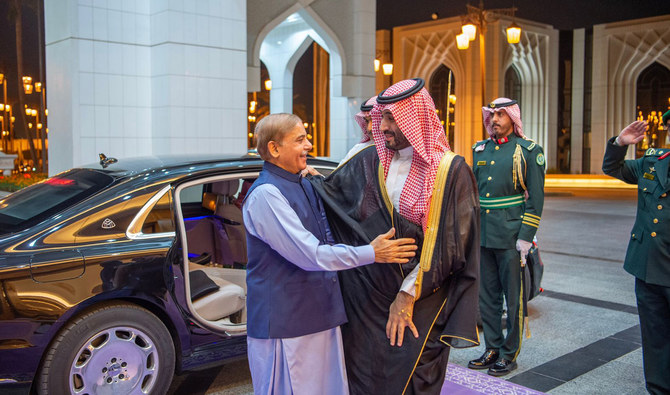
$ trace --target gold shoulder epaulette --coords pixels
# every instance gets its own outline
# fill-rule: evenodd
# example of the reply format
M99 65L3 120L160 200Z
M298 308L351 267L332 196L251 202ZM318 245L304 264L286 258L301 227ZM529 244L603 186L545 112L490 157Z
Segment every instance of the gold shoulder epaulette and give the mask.
M658 148L650 148L648 149L647 149L644 156L659 156L664 154L668 152L670 152L670 149Z
M527 138L523 138L525 139L519 139L519 144L529 151L536 147L537 144L532 140Z

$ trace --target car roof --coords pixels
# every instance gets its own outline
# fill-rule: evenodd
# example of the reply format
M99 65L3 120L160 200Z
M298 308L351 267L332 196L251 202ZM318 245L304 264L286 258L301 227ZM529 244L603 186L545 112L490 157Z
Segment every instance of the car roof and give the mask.
M261 166L263 162L259 155L255 153L249 153L244 155L236 154L174 154L125 158L121 158L105 166L101 163L102 161L79 166L81 168L92 169L106 173L116 178L123 178L131 176L151 170L161 169L170 170L178 170L182 169L186 171L201 170L210 167L239 167L244 163ZM335 167L337 163L321 158L310 158L310 164L320 164Z

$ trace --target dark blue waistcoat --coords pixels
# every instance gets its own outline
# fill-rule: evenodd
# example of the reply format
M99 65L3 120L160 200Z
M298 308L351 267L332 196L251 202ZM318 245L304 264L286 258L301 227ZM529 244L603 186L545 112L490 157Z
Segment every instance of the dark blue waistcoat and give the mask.
M306 271L293 264L274 250L265 242L247 233L248 256L247 275L247 305L248 319L247 323L248 335L255 338L288 338L306 335L333 328L346 322L346 318L337 272L315 271ZM298 174L292 174L266 161L263 170L248 192L248 197L258 185L269 184L275 185L287 199L305 228L313 234L324 244L330 241L323 206L309 182L305 180Z

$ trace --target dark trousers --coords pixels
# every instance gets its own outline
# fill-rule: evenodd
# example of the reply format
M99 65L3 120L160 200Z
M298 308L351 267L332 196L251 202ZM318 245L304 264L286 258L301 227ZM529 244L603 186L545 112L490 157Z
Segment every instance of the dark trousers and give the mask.
M667 336L667 332L670 327L670 287L649 284L637 278L635 288L641 329L644 370L647 390L651 394L670 394L670 342Z
M519 252L514 249L494 249L481 247L480 270L480 294L479 303L483 326L486 348L499 350L501 358L514 361L519 353L522 341L523 323L523 301L521 277L520 256ZM506 301L507 313L506 326L508 335L503 335L502 325L503 301L503 295Z

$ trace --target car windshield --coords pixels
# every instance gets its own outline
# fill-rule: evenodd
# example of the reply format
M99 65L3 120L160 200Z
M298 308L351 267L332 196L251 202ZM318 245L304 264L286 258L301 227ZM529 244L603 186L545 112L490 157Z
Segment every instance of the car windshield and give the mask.
M73 169L21 190L10 195L0 201L0 233L14 232L42 221L50 216L83 200L111 184L114 179L108 175L91 169Z

